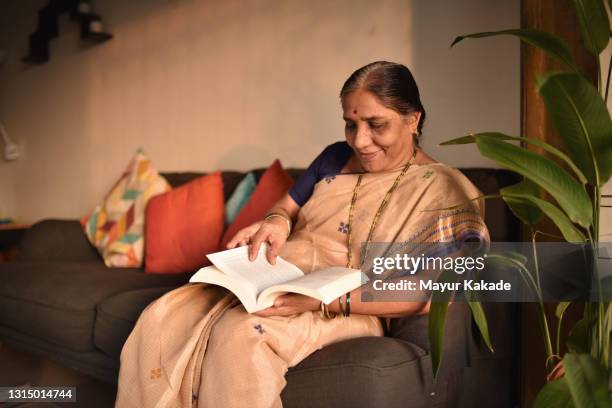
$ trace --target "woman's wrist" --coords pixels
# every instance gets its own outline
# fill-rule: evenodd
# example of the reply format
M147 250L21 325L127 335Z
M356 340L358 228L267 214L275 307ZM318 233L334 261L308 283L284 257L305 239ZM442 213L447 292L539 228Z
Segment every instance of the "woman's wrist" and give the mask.
M286 215L279 212L269 212L264 218L264 222L269 222L273 219L277 219L276 218L284 220L286 224L287 228L287 235L288 237L291 233L292 229L292 223L290 218Z
M345 293L340 296L335 300L328 304L327 307L330 313L334 313L339 316L343 316L346 317L350 316L350 298L350 292Z

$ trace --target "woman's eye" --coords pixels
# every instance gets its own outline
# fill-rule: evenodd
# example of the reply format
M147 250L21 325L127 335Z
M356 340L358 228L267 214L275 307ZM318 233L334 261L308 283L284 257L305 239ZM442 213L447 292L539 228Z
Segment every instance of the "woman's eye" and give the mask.
M385 124L384 123L372 122L368 125L373 129L379 129L383 128Z
M348 130L353 130L355 129L355 125L352 123L345 123L345 129Z

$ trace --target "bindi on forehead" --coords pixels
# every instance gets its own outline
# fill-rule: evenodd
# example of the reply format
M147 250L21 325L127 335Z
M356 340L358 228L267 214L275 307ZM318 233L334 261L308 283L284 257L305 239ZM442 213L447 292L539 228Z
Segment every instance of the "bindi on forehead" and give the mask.
M353 114L357 114L357 110L355 108L353 111Z

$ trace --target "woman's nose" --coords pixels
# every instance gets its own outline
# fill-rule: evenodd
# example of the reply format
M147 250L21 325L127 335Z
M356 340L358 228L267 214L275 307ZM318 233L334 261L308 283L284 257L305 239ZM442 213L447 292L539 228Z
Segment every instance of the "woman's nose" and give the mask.
M371 138L369 133L367 129L363 127L360 127L356 132L354 142L354 146L359 150L360 150L366 147L370 144L371 144Z

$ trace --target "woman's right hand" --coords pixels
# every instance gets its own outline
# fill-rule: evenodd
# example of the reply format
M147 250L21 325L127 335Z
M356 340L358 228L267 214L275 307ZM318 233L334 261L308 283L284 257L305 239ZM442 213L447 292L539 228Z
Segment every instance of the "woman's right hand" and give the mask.
M268 247L266 253L266 257L269 263L273 265L276 263L276 258L281 247L286 241L288 237L287 222L279 217L274 217L267 220L258 221L242 229L228 242L227 247L229 249L239 246L249 245L248 257L250 261L254 261L257 257L260 247L263 242L268 242Z

